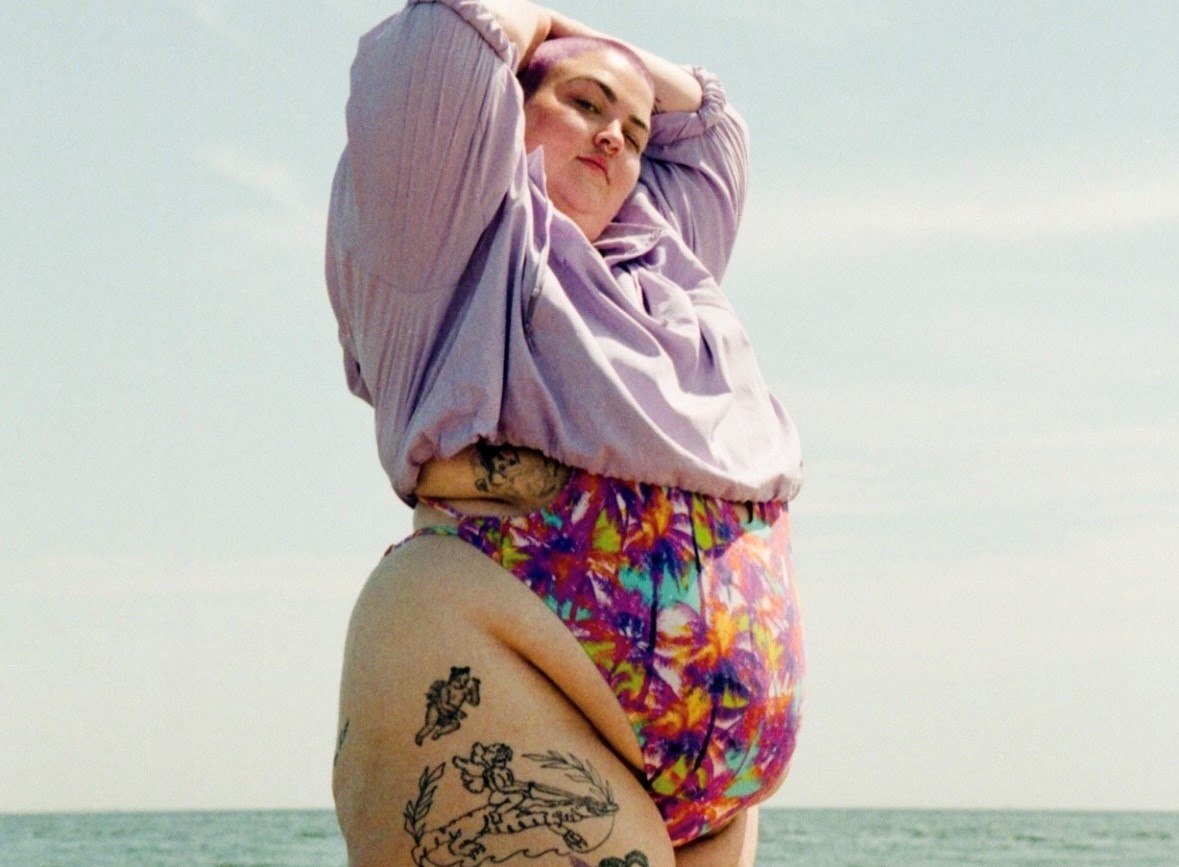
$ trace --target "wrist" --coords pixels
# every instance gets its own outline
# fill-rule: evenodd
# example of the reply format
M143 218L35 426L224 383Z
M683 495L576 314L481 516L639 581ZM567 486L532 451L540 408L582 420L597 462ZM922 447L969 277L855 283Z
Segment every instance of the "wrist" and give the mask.
M553 10L545 10L551 22L548 38L553 39L571 37L587 37L610 38L582 23Z
M522 47L522 52L519 64L519 69L523 70L528 64L537 48L548 39L553 38L553 15L549 10L535 6L536 22L531 41L528 45Z

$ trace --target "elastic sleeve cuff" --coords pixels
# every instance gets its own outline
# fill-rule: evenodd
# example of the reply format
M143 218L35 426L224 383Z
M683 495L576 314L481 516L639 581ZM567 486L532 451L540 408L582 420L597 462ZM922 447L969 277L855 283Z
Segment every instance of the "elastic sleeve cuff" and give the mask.
M650 143L657 145L667 145L685 139L701 135L721 121L726 115L727 100L723 86L717 76L699 67L692 67L691 72L700 84L703 94L701 107L694 112L671 112L652 115L652 132Z
M519 60L519 51L500 24L498 20L487 8L481 0L408 0L407 7L429 3L436 3L450 9L474 29L512 70L516 70Z

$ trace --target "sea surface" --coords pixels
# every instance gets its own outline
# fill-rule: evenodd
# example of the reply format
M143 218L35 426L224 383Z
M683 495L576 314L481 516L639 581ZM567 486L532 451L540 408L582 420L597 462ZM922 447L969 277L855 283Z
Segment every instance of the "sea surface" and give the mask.
M1179 867L1179 813L1114 813L823 810L764 810L757 867L947 867L951 865L1003 865L1007 867ZM266 812L65 814L0 815L0 867L345 867L344 847L331 812L270 811Z

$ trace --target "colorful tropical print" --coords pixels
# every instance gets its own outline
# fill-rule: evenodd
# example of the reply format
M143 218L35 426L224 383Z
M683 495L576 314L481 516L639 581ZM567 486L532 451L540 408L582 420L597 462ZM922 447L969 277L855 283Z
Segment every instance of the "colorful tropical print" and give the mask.
M455 535L487 554L532 589L565 624L607 680L629 717L645 758L648 789L663 815L674 844L681 844L720 828L739 811L769 796L786 774L800 722L804 668L803 633L792 575L789 516L784 503L753 504L753 520L747 524L735 504L664 487L624 482L576 471L563 491L547 508L515 518L457 516L459 526L421 529L418 535Z

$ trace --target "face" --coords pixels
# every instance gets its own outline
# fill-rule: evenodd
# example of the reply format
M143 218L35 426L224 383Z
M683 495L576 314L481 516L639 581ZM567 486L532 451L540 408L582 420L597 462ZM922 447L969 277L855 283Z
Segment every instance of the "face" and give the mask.
M625 56L606 48L566 58L554 66L525 105L525 146L529 153L539 147L543 148L547 193L556 208L576 223L589 240L595 240L614 217L638 180L641 156L649 138L651 110L654 98L651 87Z

